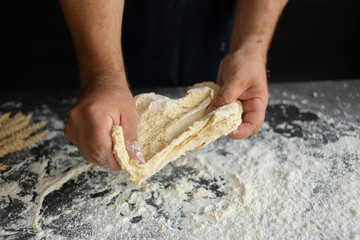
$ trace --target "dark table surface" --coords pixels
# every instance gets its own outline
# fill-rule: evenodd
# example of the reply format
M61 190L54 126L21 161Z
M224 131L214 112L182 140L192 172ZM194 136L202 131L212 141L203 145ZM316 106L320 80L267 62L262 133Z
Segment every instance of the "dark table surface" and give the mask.
M167 239L176 238L185 239L231 237L246 238L258 238L271 232L270 238L285 237L339 239L358 239L360 235L360 152L360 80L336 80L338 81L283 83L269 84L269 103L265 122L258 134L244 140L236 141L223 137L213 143L170 164L146 182L136 186L130 182L126 173L110 173L98 167L85 163L75 147L63 136L63 129L68 113L80 92L72 91L60 91L0 92L0 113L21 111L25 113L33 113L33 121L46 120L49 134L38 143L24 150L0 158L0 164L10 165L10 169L0 172L0 238L11 239L48 238L109 239ZM226 170L220 173L208 166L202 165L202 157L233 162L244 169L246 159L253 158L254 151L261 151L265 155L257 157L271 160L272 165L250 165L259 171L269 168L270 175L274 182L274 192L259 192L254 186L262 186L268 182L259 183L257 178L245 174L246 169L235 173L241 184L234 184ZM300 205L324 206L324 213L317 208L306 207L292 214L296 220L281 223L279 227L263 224L264 218L278 220L282 214L271 217L261 198L257 197L258 204L245 200L262 193L264 198L276 197L281 202L295 190L304 192L293 205L300 209ZM224 202L228 203L229 215L216 213L213 224L208 224L206 207ZM185 88L137 89L134 94L151 91L171 97L180 97L186 92ZM280 176L293 176L286 184L296 183L293 190L282 186ZM177 188L177 202L166 203L170 198L167 194ZM241 203L229 198L243 195L247 197ZM288 207L273 205L275 213ZM193 165L185 158L200 158ZM252 208L255 204L262 217L256 214ZM202 231L195 230L196 223L203 227ZM237 227L228 227L229 223L238 223ZM242 218L235 218L232 212L236 212ZM244 185L248 192L239 190ZM294 169L298 169L300 173L294 175ZM247 216L253 220L245 223ZM247 228L251 222L257 225ZM284 198L278 197L283 190ZM282 175L277 173L290 169ZM308 168L310 161L314 168ZM200 210L186 210L192 207ZM343 197L334 197L341 193Z

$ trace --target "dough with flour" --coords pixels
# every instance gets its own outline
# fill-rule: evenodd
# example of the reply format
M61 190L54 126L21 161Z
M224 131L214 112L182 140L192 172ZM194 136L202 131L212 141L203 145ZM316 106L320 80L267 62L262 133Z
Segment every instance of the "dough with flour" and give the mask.
M179 99L171 99L167 97L153 93L141 94L135 97L139 120L138 131L140 149L147 162L144 164L139 164L136 160L130 159L125 147L125 143L121 126L113 126L112 133L114 154L121 167L129 173L133 182L138 184L158 171L171 161L188 151L198 149L215 140L221 136L226 135L234 130L241 124L242 106L239 100L219 108L206 116L205 111L220 89L220 86L211 82L205 82L191 86L184 97Z

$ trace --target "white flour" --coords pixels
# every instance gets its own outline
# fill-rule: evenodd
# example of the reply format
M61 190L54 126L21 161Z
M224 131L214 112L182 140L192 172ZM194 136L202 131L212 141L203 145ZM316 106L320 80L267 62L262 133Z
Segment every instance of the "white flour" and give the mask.
M35 238L122 239L360 239L360 128L358 124L351 124L321 120L314 122L291 121L293 125L286 123L277 124L277 133L269 123L264 124L260 133L246 140L234 141L224 137L198 151L191 152L167 166L157 174L138 186L132 185L125 172L109 173L100 168L83 162L75 147L65 140L62 131L63 123L49 111L46 117L53 116L50 121L52 130L45 140L32 148L8 158L9 163L16 159L10 170L1 174L0 215L5 214L7 205L22 202L21 212L11 211L14 216L2 215L7 221L0 224L0 237L15 236L20 225L23 230L22 234ZM342 129L342 136L335 136L333 141L319 143L323 136L331 133L332 129ZM287 137L295 132L298 124L304 124L307 130L302 137ZM36 159L30 150L37 148L46 151ZM36 181L31 185L32 178L26 178L35 174ZM7 181L12 176L17 176L16 181ZM286 134L278 134L282 130L287 130ZM24 188L25 183L31 184Z

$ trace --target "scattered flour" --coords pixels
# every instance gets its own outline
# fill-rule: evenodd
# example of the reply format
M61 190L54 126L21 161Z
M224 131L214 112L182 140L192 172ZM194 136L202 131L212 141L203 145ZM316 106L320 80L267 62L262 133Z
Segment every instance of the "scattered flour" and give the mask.
M64 123L55 116L50 121L51 130L46 139L29 149L4 159L13 166L0 176L0 215L0 237L5 238L38 238L107 239L360 239L360 125L351 123L323 121L318 128L331 126L344 131L332 141L314 145L314 141L321 142L326 130L322 129L322 135L313 130L303 137L293 137L275 132L268 122L264 124L259 134L244 140L234 141L224 137L197 151L191 152L170 164L148 180L136 186L131 183L126 172L106 172L101 168L84 162L75 147L65 140L60 127ZM296 119L293 125L304 124L304 128L313 129L315 122L304 123ZM277 129L292 132L293 127L280 123ZM7 210L7 206L13 206L12 210ZM36 150L37 155L31 154Z

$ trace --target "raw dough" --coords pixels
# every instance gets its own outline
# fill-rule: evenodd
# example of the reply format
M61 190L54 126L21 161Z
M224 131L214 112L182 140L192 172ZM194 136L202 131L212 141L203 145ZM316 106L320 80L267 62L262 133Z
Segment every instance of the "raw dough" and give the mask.
M112 136L114 144L114 154L121 167L129 173L133 182L138 184L158 171L168 163L188 151L198 149L215 140L221 136L226 135L234 130L241 124L242 106L239 100L219 108L208 115L205 114L207 108L220 89L220 86L211 82L204 82L191 87L183 98L177 99L173 99L152 93L141 94L135 97L139 120L138 132L140 148L145 159L147 160L146 164L140 164L135 160L131 159L126 151L122 128L121 126L113 126L112 132Z

